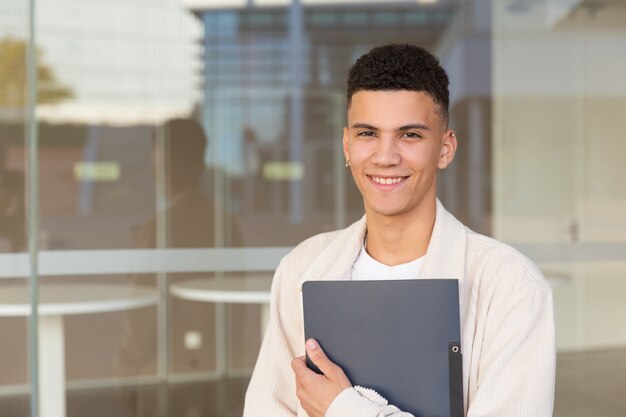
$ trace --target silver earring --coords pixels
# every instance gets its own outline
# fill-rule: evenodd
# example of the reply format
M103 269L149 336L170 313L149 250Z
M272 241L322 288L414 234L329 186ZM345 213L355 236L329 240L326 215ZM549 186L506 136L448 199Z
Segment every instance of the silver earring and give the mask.
M345 165L346 168L350 167L350 163L349 159L347 159Z

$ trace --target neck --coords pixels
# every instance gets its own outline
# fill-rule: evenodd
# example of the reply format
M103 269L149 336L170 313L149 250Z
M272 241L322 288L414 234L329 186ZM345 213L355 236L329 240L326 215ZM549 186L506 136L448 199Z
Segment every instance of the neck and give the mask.
M395 216L387 216L376 213L371 213L366 208L367 220L367 251L371 257L388 266L392 266L410 262L425 255L429 244L435 220L436 210L436 204L433 199L432 203L426 204L414 213Z

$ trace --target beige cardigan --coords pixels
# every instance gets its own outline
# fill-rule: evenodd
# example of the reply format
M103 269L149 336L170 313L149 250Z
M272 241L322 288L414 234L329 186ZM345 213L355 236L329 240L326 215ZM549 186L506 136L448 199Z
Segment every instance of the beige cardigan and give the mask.
M469 230L437 202L436 222L419 278L459 278L465 414L469 417L552 417L556 363L554 317L551 289L536 266L513 248ZM304 281L350 279L352 265L358 256L366 230L365 217L345 229L316 236L304 241L282 260L275 274L272 286L270 321L246 396L244 417L267 417L308 416L300 407L296 396L295 379L289 364L293 358L304 354L304 338L301 299L301 286ZM372 395L350 388L342 392L330 406L325 417L351 417L410 416Z

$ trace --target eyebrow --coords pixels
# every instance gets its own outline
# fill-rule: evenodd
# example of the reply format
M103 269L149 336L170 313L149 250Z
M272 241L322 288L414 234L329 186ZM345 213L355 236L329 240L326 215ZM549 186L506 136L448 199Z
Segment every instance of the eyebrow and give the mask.
M400 126L396 131L403 131L415 129L419 130L423 130L427 131L430 130L428 126L418 123L411 124ZM377 131L381 130L374 126L370 125L366 123L361 123L357 122L352 125L351 128L359 128Z

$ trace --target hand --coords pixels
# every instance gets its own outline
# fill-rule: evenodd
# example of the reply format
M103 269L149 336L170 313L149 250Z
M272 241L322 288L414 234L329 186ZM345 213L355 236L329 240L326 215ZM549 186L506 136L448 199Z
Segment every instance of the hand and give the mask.
M324 417L325 413L332 402L343 390L352 386L346 375L340 367L332 362L325 354L315 339L308 339L306 342L306 350L309 357L312 361L323 373L323 375L318 374L307 367L306 362L306 357L302 356L294 359L291 364L293 370L296 378L296 392L302 406L310 417Z

